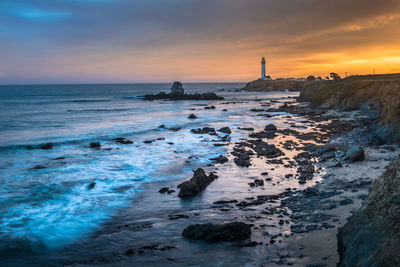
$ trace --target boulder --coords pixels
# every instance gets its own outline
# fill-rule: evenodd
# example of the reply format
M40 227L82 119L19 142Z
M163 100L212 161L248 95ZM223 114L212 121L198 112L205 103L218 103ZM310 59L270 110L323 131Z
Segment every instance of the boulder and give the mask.
M223 127L218 130L218 131L223 133L230 134L231 134L231 131L229 127Z
M364 160L365 157L363 148L356 146L354 147L353 147L347 151L344 157L344 161L345 160L349 162L353 162L360 161Z
M196 196L198 194L204 190L213 180L217 178L216 174L210 173L208 176L202 168L198 168L194 173L192 178L188 181L181 183L178 187L180 190L178 196L182 198L187 198Z
M195 134L205 134L216 135L216 132L214 128L208 127L202 127L204 128L191 129L191 132Z
M173 84L172 88L171 89L171 94L174 95L182 95L184 94L184 90L181 82L175 81Z
M212 160L216 162L217 163L224 164L222 163L228 162L228 158L222 155L219 156L215 158L211 158L210 160Z
M90 148L100 148L101 146L100 142L91 142L90 144Z
M53 143L47 143L45 144L40 146L40 149L46 149L44 150L51 149L53 148Z
M188 117L188 119L197 119L198 117L196 115L192 114L191 113Z
M265 126L264 130L267 132L275 132L277 131L277 127L273 124L267 124L269 125Z
M234 223L218 224L214 224L210 223L206 224L200 224L190 225L183 230L182 236L189 238L200 240L211 241L235 241L244 240L250 238L251 234L251 230L250 225L242 222L232 222Z

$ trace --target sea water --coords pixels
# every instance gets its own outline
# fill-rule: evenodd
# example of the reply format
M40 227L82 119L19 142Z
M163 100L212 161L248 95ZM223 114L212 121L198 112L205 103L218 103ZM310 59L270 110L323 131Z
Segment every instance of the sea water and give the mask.
M55 248L78 240L95 231L119 209L129 204L143 183L171 179L181 179L189 174L194 166L201 166L209 163L209 155L223 153L226 148L214 146L190 133L190 129L206 125L210 122L224 124L236 121L240 126L243 119L239 109L231 108L227 113L219 109L211 112L203 109L203 105L212 105L214 101L145 101L134 97L169 90L170 84L134 84L94 85L29 85L0 86L0 250L6 251L10 248L22 246L31 249ZM187 93L213 91L225 97L226 101L253 99L259 97L260 93L234 92L234 89L241 88L244 84L184 84ZM34 147L48 142L53 142L53 149L27 149L27 145ZM133 141L131 145L118 144L112 138L123 137ZM89 147L90 142L101 142L101 149L93 149ZM186 118L193 112L200 118L194 121ZM170 131L170 127L180 127L180 131ZM156 140L151 144L143 144L144 140ZM187 164L188 155L192 155L191 164ZM198 107L197 112L192 111L193 107ZM95 186L91 189L89 185L94 182Z

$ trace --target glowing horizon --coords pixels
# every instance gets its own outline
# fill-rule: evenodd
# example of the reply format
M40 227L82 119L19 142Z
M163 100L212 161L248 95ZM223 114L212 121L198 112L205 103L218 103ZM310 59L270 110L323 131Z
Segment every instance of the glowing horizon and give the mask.
M15 1L7 0L0 4L0 31L2 38L0 45L0 84L15 83L79 83L86 82L111 83L170 82L176 80L184 82L245 82L260 78L260 61L263 56L267 59L267 73L273 77L305 77L309 75L325 77L332 71L342 76L356 74L400 73L400 1L386 0L377 5L375 1L367 0L325 2L310 0L259 1L221 0L208 2L196 0L183 1L177 0L166 2L159 0L137 1L113 0L91 1L87 0L57 1L44 0L34 5L27 0Z

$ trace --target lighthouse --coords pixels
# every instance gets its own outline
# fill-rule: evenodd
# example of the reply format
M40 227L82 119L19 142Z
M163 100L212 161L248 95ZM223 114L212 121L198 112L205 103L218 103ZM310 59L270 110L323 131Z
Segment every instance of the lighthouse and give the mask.
M263 56L261 63L261 79L264 80L271 80L270 76L267 76L266 73L266 69L265 64L266 62L264 57Z

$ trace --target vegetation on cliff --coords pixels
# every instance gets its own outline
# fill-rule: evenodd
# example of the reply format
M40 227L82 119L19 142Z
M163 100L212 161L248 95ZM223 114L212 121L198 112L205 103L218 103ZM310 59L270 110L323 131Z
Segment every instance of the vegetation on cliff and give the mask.
M400 126L400 74L393 74L391 75L377 75L355 76L340 80L334 80L315 82L304 84L299 97L299 101L307 101L317 106L347 111L359 109L363 110L374 119L376 119L377 124L373 130L380 142L389 139L399 140Z

